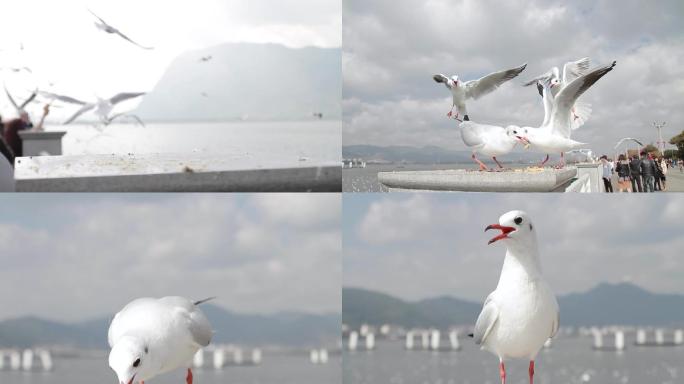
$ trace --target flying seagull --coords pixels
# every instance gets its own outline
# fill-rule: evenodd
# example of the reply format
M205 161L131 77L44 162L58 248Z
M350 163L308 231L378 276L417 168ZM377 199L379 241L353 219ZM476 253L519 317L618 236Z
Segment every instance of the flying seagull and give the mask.
M119 384L128 384L141 383L160 374L180 368L187 368L186 384L192 384L193 377L190 365L196 352L210 343L213 333L210 323L198 306L209 299L194 302L182 297L164 297L159 299L153 298L140 298L131 302L115 315L108 330L108 342L111 348L109 356L109 366L115 371Z
M211 60L213 58L212 55L207 55L209 56L204 56L200 58L200 61L203 62L207 62Z
M485 230L498 230L502 232L490 240L489 244L502 240L506 247L506 253L497 288L486 298L472 335L476 344L496 355L499 359L499 371L502 384L506 382L505 360L513 358L525 358L529 360L529 383L533 383L536 356L547 340L555 336L559 328L560 318L559 306L551 289L544 279L542 274L535 227L526 213L522 211L510 211L501 216L498 223L487 226Z
M454 118L457 119L462 114L464 122L470 119L466 107L466 99L477 99L493 91L507 81L516 77L525 69L527 64L524 64L519 67L492 73L479 79L463 82L455 75L450 78L442 74L433 75L434 82L443 83L451 91L453 100L452 107L447 116L452 117L454 107L457 107L457 112Z
M101 18L95 14L95 13L88 9L89 12L99 20L99 22L95 22L95 26L99 29L107 33L112 34L116 34L133 44L141 48L148 50L155 49L152 47L146 47L139 44L134 41L125 35L117 29L107 23Z
M135 119L143 125L141 119L134 115L121 113L110 116L115 105L123 101L142 96L146 94L145 92L131 93L120 93L108 99L99 98L94 102L86 102L69 96L61 95L49 92L41 91L40 94L44 97L69 103L83 106L67 120L62 124L66 125L69 124L88 111L95 109L94 112L100 119L103 124L108 125L115 119L123 117L131 117Z
M25 107L34 100L37 95L36 91L32 92L28 99L26 99L23 103L19 104L16 103L16 102L9 92L6 86L4 88L7 96L9 100L16 110L19 115L26 112L24 111Z

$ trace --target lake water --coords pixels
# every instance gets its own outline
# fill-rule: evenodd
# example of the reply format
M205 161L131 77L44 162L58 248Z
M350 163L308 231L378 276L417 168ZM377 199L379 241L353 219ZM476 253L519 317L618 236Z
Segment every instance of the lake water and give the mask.
M341 123L337 121L306 121L304 122L240 122L148 124L145 127L131 124L113 124L103 128L89 125L47 126L48 131L68 131L63 140L63 153L67 155L88 154L110 154L191 153L246 155L281 156L330 161L341 161Z
M313 364L309 362L308 355L274 355L264 354L262 364L257 366L233 366L218 370L212 368L198 369L193 370L194 382L200 384L339 384L341 380L341 359L339 355L331 356L327 364ZM113 371L108 367L106 354L101 358L54 359L54 370L47 372L0 371L0 384L117 384L117 380ZM150 384L185 384L185 370L177 370L154 378L146 382Z
M543 350L536 359L535 384L554 383L646 384L671 384L684 382L684 347L637 347L628 345L626 350L620 353L592 350L590 338L563 338L556 340L552 348ZM373 352L345 352L343 366L343 384L377 384L381 383L396 384L412 383L425 384L445 384L500 383L497 358L489 352L479 350L470 340L462 340L463 350L454 352L407 351L400 342L380 341ZM506 363L507 384L528 383L527 362L515 360Z

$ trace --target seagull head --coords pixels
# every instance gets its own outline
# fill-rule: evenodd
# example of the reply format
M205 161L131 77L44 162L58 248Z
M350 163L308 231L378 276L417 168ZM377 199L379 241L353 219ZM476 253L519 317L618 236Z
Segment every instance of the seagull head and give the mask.
M457 86L458 84L459 79L457 75L454 75L450 78L453 84L453 86Z
M146 378L146 372L149 364L146 364L146 358L149 352L148 348L143 341L138 338L126 336L118 340L111 350L109 356L109 365L115 372L118 378L119 384L133 384L137 378L138 382Z
M506 134L511 138L521 143L526 147L530 145L530 141L527 139L528 133L528 128L519 127L514 125L509 125L511 126L506 127Z
M549 87L552 88L553 88L560 85L560 80L556 77L552 77L549 82Z
M513 242L525 241L529 238L534 235L534 227L528 215L523 211L515 210L506 213L499 218L499 223L490 225L486 227L485 231L494 229L502 232L488 241L488 245L500 240L515 241Z

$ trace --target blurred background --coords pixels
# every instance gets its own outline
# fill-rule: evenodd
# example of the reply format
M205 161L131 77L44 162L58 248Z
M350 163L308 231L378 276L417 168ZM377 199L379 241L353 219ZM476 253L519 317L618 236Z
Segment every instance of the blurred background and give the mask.
M165 195L53 195L3 196L0 200L0 304L0 383L57 383L116 382L116 377L107 364L107 330L113 315L134 298L179 295L196 300L217 295L217 299L201 306L216 332L211 344L194 360L196 382L303 383L340 383L341 253L340 221L341 199L339 195ZM158 383L180 382L186 377L179 370L154 379Z

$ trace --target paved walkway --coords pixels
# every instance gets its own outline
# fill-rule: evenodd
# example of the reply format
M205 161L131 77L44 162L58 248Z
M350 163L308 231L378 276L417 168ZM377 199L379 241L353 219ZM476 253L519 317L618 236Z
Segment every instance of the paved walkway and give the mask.
M667 190L664 192L684 192L684 173L681 173L678 168L670 169L668 171L666 185ZM612 179L613 190L618 193L617 176L615 173ZM660 192L659 190L655 192Z

